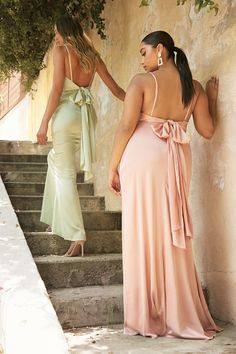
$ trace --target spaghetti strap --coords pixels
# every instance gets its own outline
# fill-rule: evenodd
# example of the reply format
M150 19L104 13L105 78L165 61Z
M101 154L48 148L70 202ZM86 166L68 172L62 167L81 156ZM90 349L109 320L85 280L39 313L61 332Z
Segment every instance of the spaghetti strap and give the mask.
M150 73L153 77L155 81L155 96L153 104L151 114L150 114L152 117L154 109L156 104L158 93L158 85L157 80L155 76L151 71Z
M190 109L192 105L192 101L191 101L188 108L187 112L185 116L184 121L186 121L188 117Z
M93 81L96 71L96 65L95 65L92 77L91 78L89 83L89 87L91 87Z
M68 48L66 44L64 44L65 49L66 48L68 55L69 64L70 72L70 78L73 83L72 67L71 62L71 60L70 53Z

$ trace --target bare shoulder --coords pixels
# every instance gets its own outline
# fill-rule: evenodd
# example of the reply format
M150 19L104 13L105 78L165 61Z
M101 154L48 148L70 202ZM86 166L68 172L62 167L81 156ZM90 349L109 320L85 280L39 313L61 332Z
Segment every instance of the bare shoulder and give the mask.
M65 54L65 47L61 45L58 45L54 47L53 52L53 56L59 58L64 58Z
M149 77L150 79L151 75L146 73L140 73L138 74L137 74L132 78L130 82L130 87L132 84L132 86L134 85L138 87L142 87L146 84L145 83L149 82Z

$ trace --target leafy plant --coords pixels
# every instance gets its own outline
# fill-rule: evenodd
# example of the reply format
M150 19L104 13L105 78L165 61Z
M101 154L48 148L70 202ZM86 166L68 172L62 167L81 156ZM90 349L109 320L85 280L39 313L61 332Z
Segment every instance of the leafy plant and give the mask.
M150 0L142 0L139 6L139 7L148 6L149 6L150 2Z
M218 4L214 3L216 2L212 0L194 0L195 2L195 7L198 12L205 7L208 7L209 10L215 10L216 14L218 13L219 8ZM138 6L142 7L145 6L149 6L151 1L152 0L141 0L140 5ZM184 5L188 0L176 0L178 6L180 5Z
M86 29L95 27L102 39L106 39L105 30L105 20L101 15L108 0L32 0L0 0L0 82L5 80L11 76L14 72L22 72L23 84L28 92L31 88L33 83L37 78L40 71L44 68L43 59L51 43L54 35L54 26L56 18L62 14L68 12L74 15L78 16L83 27ZM213 0L195 0L195 4L198 11L205 7L218 11L218 6ZM140 0L140 6L149 6L150 0ZM176 0L178 5L184 5L188 0Z
M56 18L62 14L68 12L79 17L84 27L96 27L98 33L104 40L105 36L105 20L100 16L106 4L106 0L65 0L61 1L53 0L0 0L0 81L3 81L10 77L14 72L22 72L23 84L28 92L31 88L33 83L38 76L39 72L44 68L43 59L52 41L54 34L54 26Z
M195 0L195 7L198 12L202 9L206 7L208 7L209 10L215 10L215 14L217 14L219 9L219 7L217 3L214 2L216 1L210 0ZM183 5L189 0L177 0L177 5Z

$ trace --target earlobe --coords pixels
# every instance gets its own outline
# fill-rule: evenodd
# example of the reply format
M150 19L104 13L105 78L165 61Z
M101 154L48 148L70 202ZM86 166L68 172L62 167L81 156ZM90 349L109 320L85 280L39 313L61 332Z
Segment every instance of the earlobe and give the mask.
M159 53L162 55L164 47L162 43L159 43L156 48L157 48L157 53L161 52Z

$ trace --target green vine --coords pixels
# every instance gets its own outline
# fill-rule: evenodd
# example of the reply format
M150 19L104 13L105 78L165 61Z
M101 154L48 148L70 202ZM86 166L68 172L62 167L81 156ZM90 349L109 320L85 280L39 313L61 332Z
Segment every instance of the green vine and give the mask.
M215 10L215 12L217 15L219 8L218 4L214 3L216 2L212 0L194 0L195 4L195 8L198 12L202 9L206 7L208 7L209 10ZM142 7L145 6L149 6L151 1L152 0L141 0L140 5L138 6ZM184 5L188 0L176 0L178 6L180 5Z
M15 72L22 72L23 84L28 92L31 88L33 83L37 78L40 71L44 68L43 59L52 41L54 34L54 27L56 18L62 14L68 12L79 17L82 24L86 29L95 27L102 39L105 39L105 20L100 16L103 11L107 0L65 0L61 1L55 0L0 0L0 83L9 78Z
M196 8L197 12L201 12L199 11L204 8L208 8L210 10L214 10L216 15L218 13L219 7L217 3L214 2L216 1L210 0L195 0L195 10ZM177 5L183 5L189 0L177 0Z
M139 6L139 7L148 6L149 6L150 2L150 0L142 0Z
M37 78L40 71L44 68L43 59L52 41L54 34L54 26L56 18L62 14L69 12L70 14L78 16L81 22L82 26L86 29L95 27L102 40L106 38L105 31L105 19L101 16L108 0L30 0L0 0L0 83L8 78L15 72L21 72L23 79L23 84L28 92L31 88L33 83ZM195 5L198 11L205 7L218 11L218 6L213 0L195 0ZM149 5L151 0L140 0L140 7ZM176 0L178 5L183 5L189 0Z

